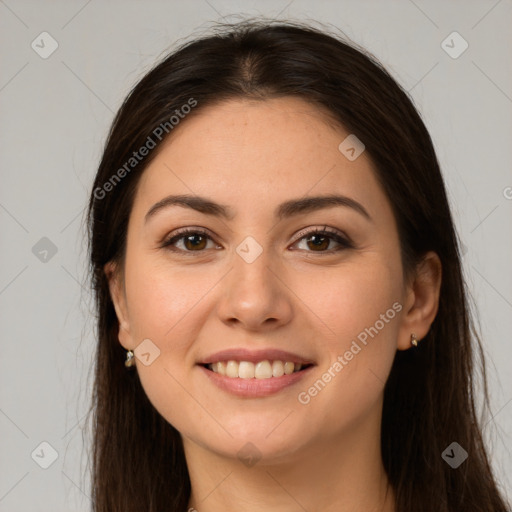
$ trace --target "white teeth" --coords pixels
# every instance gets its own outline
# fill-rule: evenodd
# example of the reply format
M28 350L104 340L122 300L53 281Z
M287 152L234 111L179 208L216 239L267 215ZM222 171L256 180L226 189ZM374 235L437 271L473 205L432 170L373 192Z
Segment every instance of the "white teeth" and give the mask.
M245 379L249 379L254 378L255 374L255 368L254 363L250 362L243 361L239 363L238 368L238 376L241 378Z
M226 363L221 361L217 363L217 372L222 375L226 375Z
M237 362L231 360L227 362L226 369L226 376L231 378L235 378L239 377L239 366Z
M272 365L272 371L273 377L279 377L283 375L284 375L284 366L282 362L280 361L274 361Z
M267 359L256 364L254 374L255 378L260 379L264 379L271 378L272 376L272 368L269 361Z
M289 375L302 369L302 363L284 362L277 360L271 362L266 359L255 364L251 362L228 360L230 361L222 361L211 364L207 366L214 372L227 377L249 379L253 378L260 379L266 379L274 377L280 377L284 375Z
M284 365L284 372L287 376L288 375L294 372L294 370L295 366L293 362L286 362Z

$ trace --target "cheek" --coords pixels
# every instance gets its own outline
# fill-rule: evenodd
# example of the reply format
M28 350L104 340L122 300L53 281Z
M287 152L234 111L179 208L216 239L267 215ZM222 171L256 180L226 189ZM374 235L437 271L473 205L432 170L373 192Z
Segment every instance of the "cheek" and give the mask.
M401 299L401 283L396 278L398 270L380 259L371 255L364 264L356 264L320 272L311 271L306 279L298 279L290 286L302 300L307 309L315 314L311 317L316 320L319 328L327 340L332 340L330 353L342 350L347 343L378 322L377 328L383 336L385 331L394 331L397 323L397 307L393 308L393 304Z
M194 422L187 418L200 417L203 412L197 402L191 398L189 387L190 371L195 362L188 356L195 340L199 337L202 322L198 319L205 297L219 279L210 274L193 272L192 267L182 270L166 265L152 263L149 259L136 261L134 257L127 269L125 281L130 321L130 331L136 345L147 339L151 340L158 348L159 354L148 366L144 365L140 360L136 360L137 370L143 388L148 398L158 412L182 433L186 435Z
M321 417L324 425L337 429L345 422L355 421L370 410L380 398L395 355L400 313L402 309L400 290L401 282L396 279L398 269L382 260L374 260L370 264L353 266L336 272L331 271L329 276L315 281L318 287L311 291L311 282L302 282L303 289L297 293L302 298L309 292L308 306L317 316L317 326L320 333L319 340L326 355L317 374L302 386L302 395L296 399L311 411L315 410L314 416Z
M130 322L130 328L133 336L140 340L146 338L154 339L155 343L161 345L161 349L172 340L173 344L172 348L174 353L186 344L187 338L192 340L191 323L189 319L201 309L200 305L202 301L218 280L213 273L198 273L191 267L184 269L174 268L168 264L152 263L148 257L145 261L141 258L134 260L126 275L126 289Z

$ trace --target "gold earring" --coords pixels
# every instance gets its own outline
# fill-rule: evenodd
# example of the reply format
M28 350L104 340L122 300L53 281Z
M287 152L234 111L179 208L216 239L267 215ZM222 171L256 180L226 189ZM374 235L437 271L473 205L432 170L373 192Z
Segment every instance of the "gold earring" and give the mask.
M418 341L419 341L414 333L411 333L411 344L415 347L419 346L418 345Z
M126 352L126 356L125 365L127 367L131 367L135 364L134 355L133 351L130 350Z

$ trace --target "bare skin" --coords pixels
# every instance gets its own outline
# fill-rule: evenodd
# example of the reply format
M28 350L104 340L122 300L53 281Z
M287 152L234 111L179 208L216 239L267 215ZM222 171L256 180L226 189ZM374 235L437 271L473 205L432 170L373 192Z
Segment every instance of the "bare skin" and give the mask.
M105 266L120 325L119 340L124 348L133 350L147 338L161 351L149 366L135 360L144 389L155 408L182 436L192 487L189 505L199 512L236 511L293 511L394 512L394 499L381 460L380 439L383 391L396 351L411 348L411 332L422 340L437 314L442 267L436 253L428 253L411 282L404 282L397 229L389 201L377 181L367 152L350 162L337 148L349 133L328 124L316 108L294 97L254 102L235 100L205 108L181 123L141 177L129 222L125 267ZM316 365L299 382L267 397L251 398L236 396L212 384L198 363L215 351L237 347L252 349L280 348L311 359ZM347 196L364 206L370 219L352 207L332 205L278 219L274 211L285 201L335 194ZM166 196L178 194L200 196L229 207L234 217L222 218L177 205L161 208L145 219L149 210ZM195 246L182 237L170 248L161 245L184 227L207 229L208 236L196 235ZM250 264L235 250L250 235L263 250ZM329 236L310 234L325 228L353 242L348 248ZM237 454L246 444L258 460L250 466ZM332 377L318 393L308 391L327 371ZM361 333L372 326L378 331L361 343ZM340 355L344 360L341 371L332 367Z

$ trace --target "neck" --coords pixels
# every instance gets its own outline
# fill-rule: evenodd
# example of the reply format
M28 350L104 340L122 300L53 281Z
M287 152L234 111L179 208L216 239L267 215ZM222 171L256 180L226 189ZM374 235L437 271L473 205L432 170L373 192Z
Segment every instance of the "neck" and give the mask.
M277 512L295 512L299 510L331 512L394 512L394 494L389 484L382 462L380 444L380 422L364 422L350 431L333 437L318 439L279 460L261 460L251 467L247 467L238 459L225 457L198 445L183 437L184 446L191 483L191 495L188 509L194 509L198 512L226 512L240 510L251 512L270 510Z

